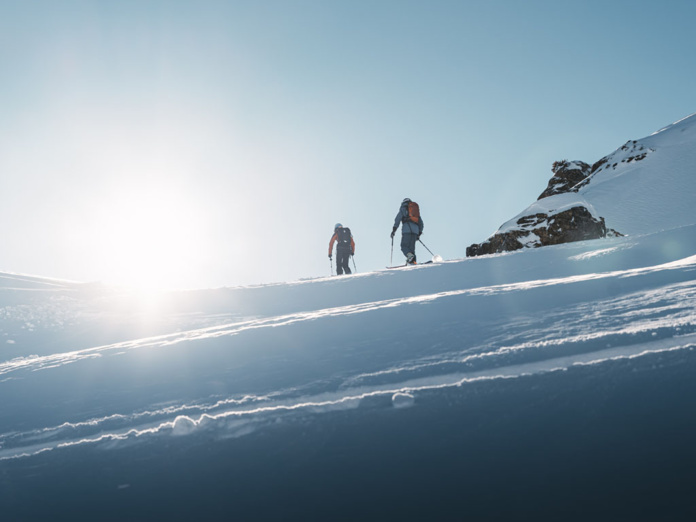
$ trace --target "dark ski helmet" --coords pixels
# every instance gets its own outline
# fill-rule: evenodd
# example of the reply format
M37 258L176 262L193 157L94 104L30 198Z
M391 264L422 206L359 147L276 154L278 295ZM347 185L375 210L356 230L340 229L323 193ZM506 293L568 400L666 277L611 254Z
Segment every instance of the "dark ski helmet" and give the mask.
M407 198L405 198L402 202L402 204L406 203L411 202L411 199Z

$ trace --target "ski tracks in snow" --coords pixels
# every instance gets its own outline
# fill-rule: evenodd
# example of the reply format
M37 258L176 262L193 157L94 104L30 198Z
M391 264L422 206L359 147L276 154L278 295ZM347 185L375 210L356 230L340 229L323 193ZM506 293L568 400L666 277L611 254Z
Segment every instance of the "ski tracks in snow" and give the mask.
M359 364L347 375L325 375L328 379L297 382L288 387L279 387L265 394L250 393L232 397L191 396L185 401L159 405L154 403L132 412L104 411L102 417L80 418L80 411L71 412L74 418L55 426L6 432L0 436L0 459L13 459L80 445L132 443L155 436L182 436L205 430L223 438L247 435L258 429L298 415L314 415L334 410L357 408L368 397L391 398L393 406L403 409L417 404L418 394L425 390L446 389L455 391L468 383L486 379L512 378L615 360L635 358L662 351L691 350L696 346L696 284L693 280L696 256L652 267L480 287L303 312L200 329L40 357L17 358L0 364L0 381L31 379L41 386L41 375L76 363L89 365L95 358L127 356L130 352L160 349L156 357L166 357L168 346L186 347L197 341L218 341L228 343L234 336L301 325L303 342L311 344L326 320L350 321L350 328L366 323L365 314L379 322L419 305L419 312L430 314L438 335L432 343L376 370L360 371ZM482 299L493 299L493 305L505 309L514 293L518 309L480 326L482 331L462 340L461 330L477 327L467 319ZM452 309L461 310L461 321L452 321ZM310 349L319 354L324 347L318 343ZM552 292L551 305L542 305ZM447 315L440 324L436 318ZM602 287L604 298L597 298ZM118 403L108 408L118 410Z

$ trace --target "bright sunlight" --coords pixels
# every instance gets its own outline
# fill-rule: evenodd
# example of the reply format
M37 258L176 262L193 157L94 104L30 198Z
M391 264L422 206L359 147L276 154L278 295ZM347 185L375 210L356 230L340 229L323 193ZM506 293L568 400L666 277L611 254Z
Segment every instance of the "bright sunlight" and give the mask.
M104 269L106 282L126 285L140 289L176 288L181 286L187 272L196 265L196 258L206 253L205 226L201 217L203 209L197 208L194 202L183 194L174 192L170 187L132 187L114 195L105 207L99 210L96 226L100 229L97 261Z

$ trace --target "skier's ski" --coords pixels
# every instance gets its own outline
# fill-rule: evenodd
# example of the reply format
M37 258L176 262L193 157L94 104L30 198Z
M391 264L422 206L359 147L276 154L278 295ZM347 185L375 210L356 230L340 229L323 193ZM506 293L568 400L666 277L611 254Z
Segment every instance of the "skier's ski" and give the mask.
M431 260L423 263L409 264L400 265L396 266L388 266L385 268L390 269L394 269L411 267L416 266L430 264L434 262Z

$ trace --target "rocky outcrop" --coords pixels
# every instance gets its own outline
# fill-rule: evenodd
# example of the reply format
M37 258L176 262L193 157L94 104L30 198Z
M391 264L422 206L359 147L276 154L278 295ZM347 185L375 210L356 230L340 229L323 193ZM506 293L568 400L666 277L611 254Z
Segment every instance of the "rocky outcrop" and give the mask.
M562 160L553 163L552 167L553 177L549 180L547 188L537 199L545 198L554 195L568 192L588 177L590 174L592 167L586 163L579 161L574 161Z
M562 160L553 163L552 168L553 175L544 191L536 201L545 200L529 207L528 214L518 218L516 222L507 222L499 231L482 243L470 245L465 251L468 257L518 250L527 247L531 248L613 236L622 236L619 232L606 227L604 218L594 215L592 211L585 206L581 197L571 199L570 204L565 194L575 193L588 184L596 173L606 169L615 169L620 164L625 164L643 160L652 150L646 148L638 142L630 141L612 154L603 158L591 166L585 162ZM566 209L562 211L549 210L560 207ZM562 202L557 198L566 198Z
M622 235L615 231L607 229L603 218L596 219L584 206L578 206L549 216L543 212L519 218L515 229L502 233L496 233L483 243L470 245L466 250L466 256L470 257L517 250L526 247L537 247L600 238L610 235Z
M534 204L527 209L528 214L504 225L499 231L482 243L470 245L466 250L467 257L518 250L527 247L537 247L614 236L623 235L612 229L607 229L603 218L593 214L594 210L579 196L575 198L566 196L578 192L592 181L595 175L606 170L614 171L644 159L655 150L648 147L640 141L630 140L613 153L599 160L591 166L585 162L562 160L553 163L552 168L553 175L545 189ZM560 212L554 209L560 208L565 209Z
M693 172L691 156L679 157L691 153L696 141L696 115L692 115L639 140L629 140L613 152L591 165L584 162L563 160L554 162L551 177L545 190L525 210L501 225L493 235L483 242L470 245L466 251L468 257L613 236L623 235L606 225L620 226L622 231L630 234L651 232L682 225L678 219L670 216L682 216L693 208L693 185L686 181ZM650 205L654 205L656 212L651 212ZM495 190L488 197L495 198Z

